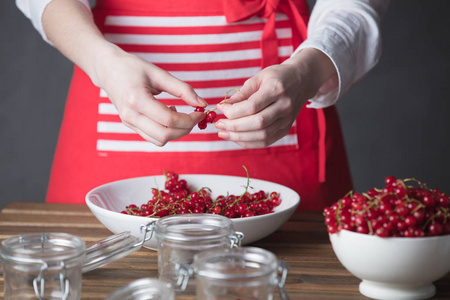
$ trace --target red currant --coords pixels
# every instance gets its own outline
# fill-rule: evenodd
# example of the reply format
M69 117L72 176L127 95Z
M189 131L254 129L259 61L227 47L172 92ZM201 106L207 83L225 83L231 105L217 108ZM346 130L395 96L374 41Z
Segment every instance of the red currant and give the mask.
M206 129L207 125L207 121L206 118L204 119L197 124L199 129L203 130Z
M208 121L206 122L213 123L215 119L217 114L215 113L217 112L212 111L208 112L206 119Z
M388 237L389 235L389 231L387 230L383 227L379 227L378 229L377 227L375 234L381 237Z
M436 223L434 223L434 222L430 224L428 228L431 234L435 236L440 235L442 232L442 226L440 224Z
M391 187L396 185L397 179L395 176L388 176L387 178L386 176L385 183L387 187Z

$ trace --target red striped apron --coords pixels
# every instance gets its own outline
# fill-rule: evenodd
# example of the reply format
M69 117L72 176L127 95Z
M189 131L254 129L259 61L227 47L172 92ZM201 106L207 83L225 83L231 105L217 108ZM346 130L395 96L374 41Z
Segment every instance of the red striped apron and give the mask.
M205 130L194 129L189 135L168 143L163 147L157 147L146 141L121 123L117 111L102 90L94 86L84 72L75 67L66 105L48 188L46 202L84 203L85 194L96 186L113 181L127 178L163 174L163 170L172 170L180 174L216 174L246 176L242 166L246 166L252 178L268 180L288 186L297 191L301 197L300 209L320 210L348 192L352 185L338 117L335 107L318 110L303 107L288 135L269 147L261 149L244 149L232 142L221 140L217 135L217 129L211 125ZM264 1L192 0L188 2L181 0L147 1L143 0L100 0L93 9L95 22L107 39L127 51L142 57L190 84L212 107L221 101L229 89L241 87L246 80L268 65L281 62L289 57L304 37L309 10L305 0ZM163 103L176 106L178 111L190 113L195 109L165 92L155 97Z

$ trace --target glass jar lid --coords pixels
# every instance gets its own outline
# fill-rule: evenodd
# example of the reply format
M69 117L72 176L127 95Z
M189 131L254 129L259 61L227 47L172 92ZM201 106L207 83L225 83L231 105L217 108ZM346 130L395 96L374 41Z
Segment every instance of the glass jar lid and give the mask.
M129 231L128 231L108 237L103 240L97 242L86 249L86 257L82 269L83 273L93 270L113 262L122 258L140 249L142 242L137 238L131 235Z
M23 263L39 263L43 261L50 263L58 262L78 258L85 255L85 242L80 238L76 236L64 233L33 233L29 234L23 234L11 237L2 241L1 248L1 255L3 259Z
M277 273L278 263L276 256L269 251L255 247L241 247L219 251L215 250L202 252L201 255L194 256L193 272L198 276L216 279L232 279L255 278Z
M170 284L159 280L155 278L143 278L134 281L122 288L114 292L104 300L174 300L175 294Z
M234 233L234 228L230 219L220 215L204 214L184 214L180 215L167 216L160 219L156 222L155 229L155 234L160 238L184 242L196 242L219 239L227 237Z

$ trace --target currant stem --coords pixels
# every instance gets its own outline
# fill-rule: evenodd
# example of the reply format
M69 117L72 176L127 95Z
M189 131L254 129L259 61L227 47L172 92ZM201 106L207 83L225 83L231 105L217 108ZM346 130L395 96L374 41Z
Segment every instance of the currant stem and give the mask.
M229 93L232 91L237 91L239 92L240 90L236 88L232 88L234 89L230 89L229 92L228 90L225 96L223 101L219 102L222 104L222 103L226 103L227 98Z
M372 225L370 221L368 220L367 219L367 223L370 234L373 235L374 232L373 231Z
M229 93L233 91L240 91L239 89L235 88L228 90L225 95L224 100L223 100L218 104L223 104L227 102L228 99L227 98ZM217 109L217 107L213 107L209 109L204 112L206 114L210 113L209 112Z
M242 198L244 195L248 194L248 189L250 181L249 173L247 169L243 164L242 166L246 172L247 178L247 182L246 184L244 193L241 194L233 203L229 204L224 208L226 208L231 207L229 206L234 205L239 204L239 202Z
M244 194L246 194L248 191L248 189L250 181L249 173L247 169L243 164L242 166L246 172L247 179L247 183L246 185Z

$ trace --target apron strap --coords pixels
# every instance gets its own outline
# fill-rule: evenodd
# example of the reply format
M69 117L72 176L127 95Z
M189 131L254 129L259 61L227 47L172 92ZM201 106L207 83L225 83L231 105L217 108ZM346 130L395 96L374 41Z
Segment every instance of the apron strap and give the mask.
M319 131L318 136L318 182L321 183L325 182L326 168L326 121L325 114L323 109L315 109L317 114L318 130Z

